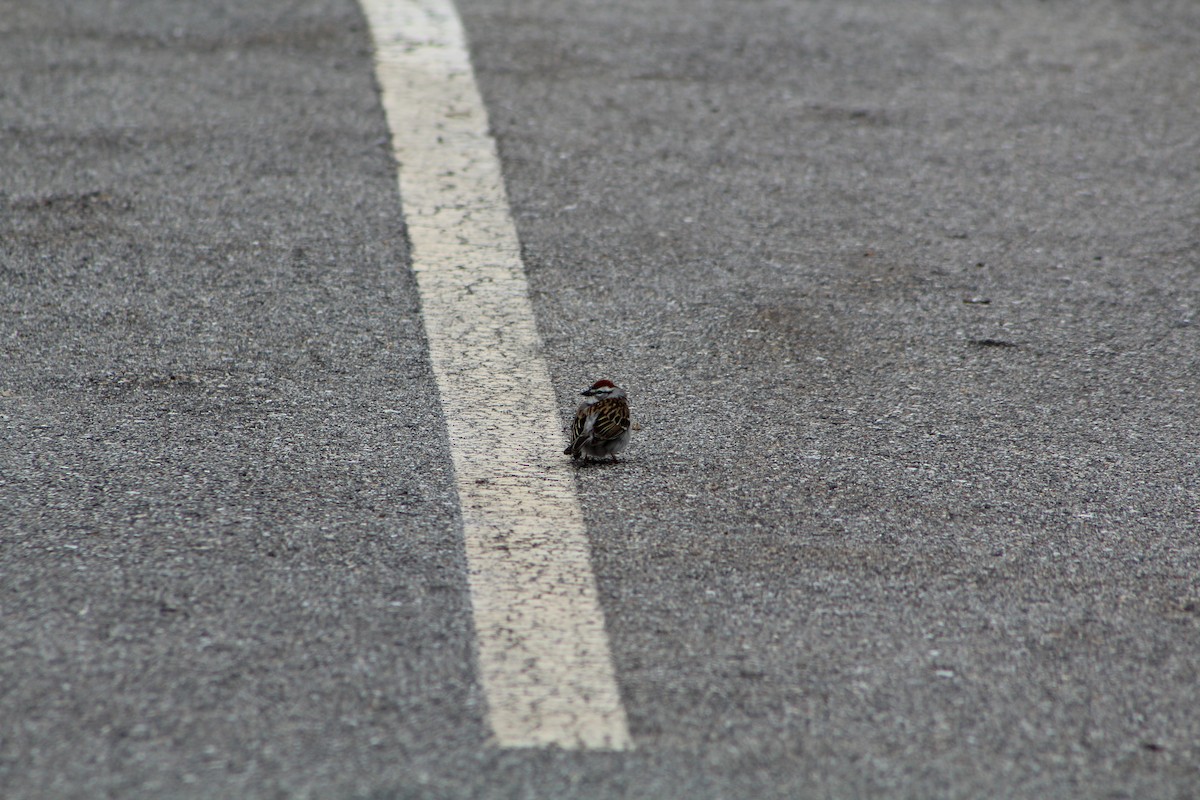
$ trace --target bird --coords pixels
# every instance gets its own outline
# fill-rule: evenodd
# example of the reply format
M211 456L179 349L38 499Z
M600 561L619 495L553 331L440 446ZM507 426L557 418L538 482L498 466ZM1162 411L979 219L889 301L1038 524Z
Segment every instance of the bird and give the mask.
M611 380L602 379L595 382L581 393L583 398L576 411L571 430L571 443L563 452L577 460L599 459L610 455L616 463L616 454L625 449L629 442L631 434L631 424L630 409L625 390L615 385Z

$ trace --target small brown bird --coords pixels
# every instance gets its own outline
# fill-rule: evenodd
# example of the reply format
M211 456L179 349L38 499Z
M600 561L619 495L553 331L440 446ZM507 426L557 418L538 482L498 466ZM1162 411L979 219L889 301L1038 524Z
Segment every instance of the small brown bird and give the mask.
M574 459L598 459L609 455L616 462L616 454L625 449L629 442L631 434L630 408L625 391L608 379L598 381L581 393L584 398L577 410L571 432L572 440L570 445L563 451Z

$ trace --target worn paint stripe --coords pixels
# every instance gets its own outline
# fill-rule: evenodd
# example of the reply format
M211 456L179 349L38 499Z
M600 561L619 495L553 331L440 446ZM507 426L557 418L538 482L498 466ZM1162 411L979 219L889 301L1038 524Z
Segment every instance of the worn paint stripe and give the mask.
M402 206L409 233L431 357L447 422L462 516L481 680L493 732L499 746L624 749L632 746L619 695L571 469L562 454L561 424L535 324L518 244L485 111L473 75L461 23L450 0L361 0L374 36L377 74L397 162Z

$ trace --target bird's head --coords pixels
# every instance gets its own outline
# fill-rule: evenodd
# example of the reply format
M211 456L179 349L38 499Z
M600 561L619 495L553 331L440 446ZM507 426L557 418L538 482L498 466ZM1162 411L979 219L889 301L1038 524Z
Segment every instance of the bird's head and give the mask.
M581 393L583 396L594 397L601 399L622 391L611 381L606 379L602 379L597 381L590 387Z

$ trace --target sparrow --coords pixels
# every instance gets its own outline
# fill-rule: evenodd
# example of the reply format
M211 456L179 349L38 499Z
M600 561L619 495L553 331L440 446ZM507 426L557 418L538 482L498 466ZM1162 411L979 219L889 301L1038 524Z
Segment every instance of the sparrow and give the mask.
M571 443L563 452L575 459L598 459L610 455L615 463L616 455L628 445L631 433L631 421L629 405L625 391L609 380L601 379L581 393L583 399L577 409L571 430Z

